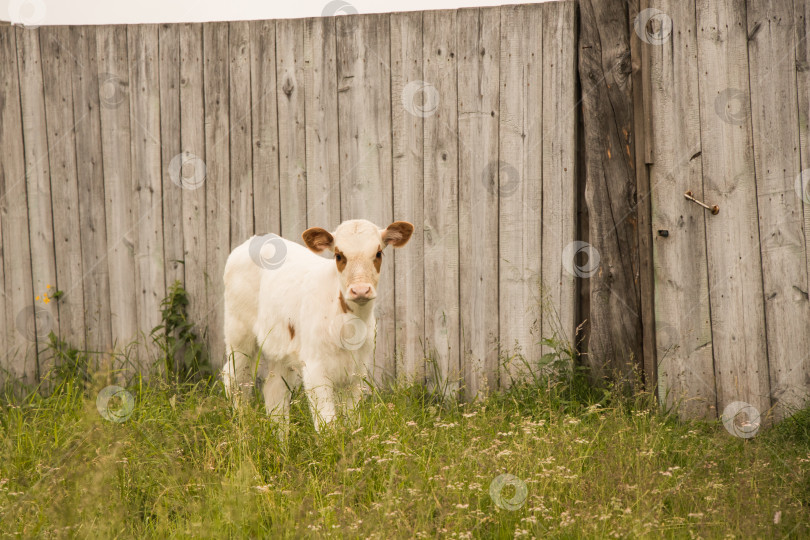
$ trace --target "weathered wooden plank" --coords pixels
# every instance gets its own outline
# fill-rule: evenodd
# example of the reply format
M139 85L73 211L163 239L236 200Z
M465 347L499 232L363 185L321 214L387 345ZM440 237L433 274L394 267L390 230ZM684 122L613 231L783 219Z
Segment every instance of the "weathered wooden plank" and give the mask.
M671 0L657 0L651 5L671 16L673 27L681 30L672 34L665 46L652 46L650 70L652 107L654 112L652 161L650 171L652 218L652 231L667 231L655 235L653 245L655 280L655 312L659 398L665 408L677 407L682 418L712 418L717 416L710 323L704 210L683 198L685 191L703 194L703 186L698 95L697 51L694 5Z
M424 117L424 285L426 354L430 361L426 367L428 383L432 390L453 395L457 392L462 375L460 359L459 294L458 150L457 71L457 13L449 11L428 11L423 14L423 61L424 81L435 88L434 98L438 97L435 113Z
M77 179L76 149L74 128L75 123L72 90L67 81L71 80L72 53L68 49L70 42L70 30L66 27L41 27L39 31L43 77L51 179L51 200L53 213L57 278L56 287L64 293L58 300L60 337L80 349L85 349L85 320L83 271L81 245L81 225L79 213L79 195Z
M396 366L397 377L409 381L425 382L425 361L424 340L425 326L424 273L423 269L424 253L424 146L423 117L435 113L437 102L436 88L423 82L422 27L422 12L391 14L391 86L393 163L393 194L395 219L411 221L416 227L406 248L394 252L395 282Z
M83 288L86 329L86 346L89 351L99 353L92 359L99 366L104 354L109 353L112 347L109 275L107 260L107 237L106 226L103 161L101 135L96 36L95 26L76 26L70 28L72 69L72 84L76 142L78 192L82 265L84 284Z
M340 179L337 106L338 102L337 88L335 18L312 18L305 22L304 49L305 56L304 73L306 128L306 158L307 222L314 226L321 226L332 232L340 222Z
M499 312L497 287L498 279L498 205L499 171L498 155L499 107L499 8L482 9L463 9L458 11L458 122L459 158L459 248L461 344L466 398L475 398L496 387L498 380L498 358Z
M165 295L162 206L162 186L161 163L158 29L156 25L135 25L127 27L130 86L130 97L133 195L135 210L135 229L136 297L138 317L138 329L144 336L140 349L139 368L144 372L151 367L151 341L147 336L161 321L160 304Z
M169 286L176 281L184 284L184 270L183 266L184 254L182 180L179 184L172 179L172 162L181 152L180 107L180 26L175 24L161 24L158 29L160 114L161 168L162 175L163 213L163 234L165 281Z
M278 108L279 166L282 235L289 240L302 243L301 234L307 227L307 192L305 95L307 90L304 84L304 30L305 20L300 19L278 20L276 24L277 83L276 92Z
M12 26L0 27L0 156L0 234L3 245L3 290L5 309L4 316L5 347L3 351L4 365L0 366L10 372L10 376L27 384L35 383L37 376L35 319L37 306L34 302L26 190L25 164L17 57L16 31Z
M204 43L204 82L206 170L206 236L207 258L206 272L208 304L208 333L211 362L215 369L224 363L223 327L224 323L223 299L224 285L222 276L229 251L230 240L229 227L230 176L229 111L229 27L227 23L208 23L203 25Z
M230 245L232 249L246 240L254 233L253 208L252 144L250 66L250 28L248 22L231 22L229 33L230 63L230 173L231 177L230 196Z
M276 88L275 21L255 21L250 23L251 41L250 49L251 61L251 85L253 148L254 212L255 233L262 234L270 232L281 234L281 217L279 189L278 137Z
M203 29L201 24L182 24L180 28L180 126L182 157L181 178L188 180L179 182L186 188L182 190L183 248L185 287L189 297L189 317L197 327L199 337L204 339L208 322L208 302L206 290L206 269L208 263L206 245L206 188L207 184L205 160L206 155L205 140L203 81Z
M392 170L391 145L390 58L389 23L388 14L338 17L336 31L340 38L337 44L341 199L341 215L343 220L360 218L369 220L384 228L393 220ZM395 375L394 276L393 264L384 262L379 284L379 291L375 306L377 325L375 365L368 368L374 379L378 384ZM384 258L394 259L388 250Z
M541 265L543 226L542 222L543 108L543 7L539 5L503 6L500 11L500 49L499 182L498 186L499 202L499 334L501 360L506 362L505 371L501 373L501 386L508 386L512 380L525 374L527 366L536 369L540 354L543 308Z
M760 262L750 108L745 3L741 0L718 4L703 0L696 1L699 100L701 113L701 130L704 200L720 206L720 215L707 217L706 228L710 299L718 409L720 413L732 401L748 402L763 413L770 407L762 277Z
M794 3L795 54L797 73L799 136L802 176L794 180L795 195L801 200L803 207L803 227L805 242L805 255L808 266L807 272L810 276L810 3L806 0L799 0ZM804 373L810 373L810 355L804 355ZM810 383L806 383L806 387L810 388ZM805 297L809 291L805 289Z
M101 26L97 28L96 37L104 183L107 242L107 257L110 285L110 311L113 343L120 350L126 348L137 338L138 329L135 283L135 259L134 250L136 233L134 229L130 131L129 78L127 36L119 27Z
M578 41L586 163L586 183L585 196L589 212L589 247L571 243L570 235L564 242L552 235L557 247L547 246L544 232L544 282L549 288L553 305L559 309L563 336L571 335L569 314L571 274L561 270L563 261L581 279L589 278L590 296L590 334L587 359L594 379L610 376L632 380L634 369L642 363L642 331L640 293L636 279L639 267L637 210L635 204L636 178L631 146L633 119L629 37L625 2L618 0L594 1L584 0L579 4L581 36ZM547 30L556 29L555 18L563 25L565 33L573 33L573 23L567 23L574 8L570 3L547 4ZM556 118L544 115L544 122L551 126L557 125L558 119L569 117L575 104L563 105L561 98L570 91L561 94L544 92L544 104L558 110ZM544 34L544 54L567 55L572 51L553 32ZM563 143L550 132L544 135L544 144L565 155L575 140ZM544 224L555 223L552 210L547 214L546 201L552 202L544 182ZM558 161L559 172L571 174L571 167ZM559 257L564 247L570 245L565 261L546 257ZM563 198L568 190L565 182L557 185ZM551 278L545 268L560 275L558 279ZM544 336L551 335L544 320ZM558 199L567 209L569 201ZM579 252L574 246L584 247Z
M801 172L798 102L795 55L789 52L796 50L793 10L791 3L780 0L746 1L747 9L749 68L757 201L767 343L770 375L770 396L776 421L802 408L808 397L806 361L810 353L810 302L807 295L809 281L802 199L796 196L795 179Z
M58 315L57 302L44 302L44 295L48 293L49 299L57 284L54 245L53 217L51 203L51 192L43 82L38 31L17 27L17 55L20 80L20 94L25 155L32 276L34 297L40 296L40 301L34 301L40 311L36 324L38 352L45 349L49 332L58 332ZM39 376L45 375L52 368L50 355L38 354Z

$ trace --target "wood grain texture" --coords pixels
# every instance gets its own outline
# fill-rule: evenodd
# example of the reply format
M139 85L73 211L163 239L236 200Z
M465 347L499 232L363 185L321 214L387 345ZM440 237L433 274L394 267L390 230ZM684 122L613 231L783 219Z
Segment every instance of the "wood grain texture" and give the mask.
M39 32L16 28L18 69L20 80L20 95L25 156L25 171L27 182L27 191L33 294L41 296L49 292L48 284L53 289L57 283L50 176L42 69L40 57ZM58 333L58 315L57 302L34 302L42 312L36 323L39 376L46 374L52 368L50 355L40 354L47 347L47 336L51 330Z
M810 275L810 173L810 128L810 3L806 0L797 0L794 4L793 12L795 35L795 50L798 103L799 139L801 160L800 165L802 171L809 171L801 173L805 180L794 180L794 188L798 184L796 196L801 200L803 208L803 227L805 242L805 253L808 266L808 275ZM803 357L804 369L805 374L810 373L810 354L806 353ZM810 382L805 382L806 388L810 388ZM810 292L805 288L805 293Z
M424 260L425 346L429 364L425 367L428 385L433 391L455 395L458 391L462 377L460 353L459 299L458 145L457 72L458 53L457 42L457 12L449 11L428 11L423 14L423 63L424 81L436 89L438 100L435 113L424 118Z
M320 226L332 232L340 223L340 162L338 142L338 109L335 18L314 18L306 20L304 32L304 75L306 126L306 159L307 223L311 226Z
M651 5L670 15L674 27L682 30L672 33L668 47L653 47L651 63L652 106L654 110L652 164L650 171L654 267L655 271L655 313L659 398L665 408L676 407L683 418L713 418L717 417L708 287L708 274L705 235L705 220L709 218L703 209L685 199L683 193L690 190L702 196L703 186L698 89L696 26L694 5L675 1L659 0Z
M250 24L251 42L250 52L251 58L251 88L253 149L254 207L254 219L255 233L261 235L271 232L281 234L281 217L279 189L278 136L276 87L275 21L254 21Z
M458 127L459 149L459 267L462 364L464 369L465 397L473 400L498 386L498 360L499 312L497 287L498 279L498 200L499 178L498 136L499 128L499 62L500 58L499 11L496 7L483 9L463 9L458 11Z
M229 86L229 25L225 23L208 23L203 25L205 134L206 188L206 245L207 253L206 276L207 302L209 311L207 334L212 366L216 369L224 364L224 319L223 296L224 288L223 275L225 263L229 254L230 238L230 207Z
M38 305L34 303L26 191L25 158L16 47L16 31L12 26L0 27L0 156L0 234L3 245L3 267L5 307L4 320L5 346L1 358L5 358L1 369L9 370L9 376L27 383L34 383L37 378L36 349L36 326Z
M390 93L390 31L388 15L340 16L336 21L339 40L337 45L338 73L339 134L342 219L368 219L383 228L393 221L391 108ZM394 273L391 252L387 249L379 282L375 311L377 320L375 358L374 365L368 368L374 380L379 384L395 376Z
M163 210L163 233L165 281L168 288L178 280L182 286L185 282L184 271L183 206L182 182L172 179L172 160L181 153L180 104L180 25L162 24L158 28L159 50L160 135L161 150L161 167Z
M201 24L185 24L180 26L180 86L180 128L182 159L189 169L186 173L192 182L187 189L182 189L182 229L185 288L189 296L189 317L197 326L198 335L205 340L208 329L208 302L206 285L207 273L206 192L210 183L206 175L205 127L203 69L203 29Z
M543 157L543 5L502 7L500 25L500 90L499 163L499 275L499 322L501 357L505 368L501 375L501 386L509 386L513 380L526 374L526 366L534 367L540 358L543 309L541 265L543 229L542 217Z
M586 180L585 197L589 212L589 242L593 250L587 260L547 261L545 256L554 252L561 253L564 243L554 250L544 242L544 280L553 298L569 287L570 274L559 270L564 262L582 279L589 279L590 295L590 335L587 360L594 379L610 377L631 381L633 370L642 363L642 331L640 297L637 279L639 268L635 163L630 145L633 123L631 61L626 8L621 0L598 2L586 0L580 3L579 72L582 85L582 104L586 161ZM572 5L554 3L547 6L549 16L562 22L565 11L573 9ZM549 21L544 38L549 47L558 42L550 30L558 26ZM556 221L547 210L547 191L544 184L544 223L548 225ZM544 102L555 108L560 107L555 96L544 92ZM544 135L544 143L556 146L551 132ZM562 326L570 324L571 318L560 313ZM571 145L561 144L557 150L564 153ZM567 301L551 300L556 305L566 306ZM545 268L560 275L553 280ZM544 122L557 123L548 115L544 115ZM559 161L558 166L564 173L567 166ZM554 48L563 54L567 52L558 45ZM543 335L549 334L544 325ZM601 261L596 264L596 253ZM565 336L571 331L563 330Z
M107 261L110 284L110 318L113 343L119 351L127 347L136 339L139 332L135 286L135 228L131 165L130 94L127 42L127 34L115 26L99 26L96 31L102 157L104 166L105 219L107 235Z
M754 158L762 276L770 381L770 396L776 421L804 407L808 397L806 360L810 353L810 302L808 298L808 264L802 199L796 195L795 180L801 173L798 96L797 92L794 19L792 3L781 0L768 0L757 2L746 1L750 84Z
M305 96L306 90L304 83L304 19L280 20L276 22L276 45L277 81L276 94L278 113L280 196L281 204L281 235L290 240L303 245L301 235L307 227L307 194Z
M71 27L72 84L76 139L77 173L79 196L79 212L81 228L81 248L84 285L83 289L86 327L86 345L88 350L98 354L91 357L96 365L100 365L103 359L102 353L108 353L112 347L109 275L107 260L107 242L103 163L97 60L96 32L94 27Z
M720 5L700 0L696 2L699 100L700 106L704 200L719 206L721 214L706 217L706 226L709 285L718 409L721 413L728 404L735 401L747 402L763 412L770 408L767 354L759 244L759 237L748 74L747 34L744 2L739 0Z
M70 47L70 29L66 27L43 27L39 29L42 64L51 179L51 201L53 212L57 279L55 286L64 293L58 301L59 319L59 335L81 349L85 348L85 316L81 243L81 225L79 213L79 195L77 177L75 123L72 90L70 85L72 60Z
M391 99L392 123L394 219L412 222L415 228L410 240L404 248L393 250L396 336L396 372L399 379L423 383L425 379L425 355L423 338L425 330L423 254L424 246L424 161L423 118L434 110L435 87L427 87L423 81L422 32L422 12L391 14Z
M143 370L150 368L158 352L148 335L161 321L160 304L166 293L164 268L161 155L158 29L156 25L129 26L127 33L130 86L130 110L132 183L133 189L136 270L135 277L138 328L143 337L139 349L140 365Z
M247 240L254 232L252 140L250 36L249 22L231 22L229 36L230 62L230 81L229 86L230 105L229 109L230 119L230 173L231 177L230 194L230 245L231 249Z

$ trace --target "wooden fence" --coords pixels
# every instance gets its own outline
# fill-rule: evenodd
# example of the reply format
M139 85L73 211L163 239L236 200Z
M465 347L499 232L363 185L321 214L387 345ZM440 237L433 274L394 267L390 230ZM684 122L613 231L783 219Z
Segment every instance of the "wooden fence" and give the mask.
M808 255L810 232L810 3L805 0L731 1L720 2L653 0L640 25L649 55L650 171L655 279L655 311L660 394L666 404L680 402L684 417L716 417L737 400L753 405L763 416L771 410L777 419L804 405L810 392L810 271ZM683 197L686 190L720 211L715 215Z
M136 341L142 365L154 358L147 334L160 322L160 301L176 279L190 292L192 319L204 334L216 365L223 361L222 269L231 249L255 233L275 232L296 241L307 226L335 227L342 219L365 218L383 226L398 218L417 224L412 242L384 264L378 301L377 380L390 376L430 378L433 364L452 388L461 380L469 395L508 382L511 368L501 368L499 360L519 349L528 359L540 358L542 336L573 340L576 309L574 274L564 270L563 257L576 235L576 4L570 1L546 4L313 19L193 24L19 28L0 26L0 229L2 249L0 312L5 324L0 339L4 369L13 378L33 383L50 368L42 341L51 330L78 347L106 355Z

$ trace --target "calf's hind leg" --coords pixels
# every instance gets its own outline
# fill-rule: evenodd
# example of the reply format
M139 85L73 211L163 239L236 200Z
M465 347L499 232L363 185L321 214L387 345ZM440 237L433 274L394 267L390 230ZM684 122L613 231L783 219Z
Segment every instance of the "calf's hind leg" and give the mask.
M240 406L246 395L250 396L250 390L254 383L254 366L258 358L259 348L254 335L250 329L237 321L229 320L226 316L225 333L225 340L227 357L222 372L222 377L226 392L236 408Z

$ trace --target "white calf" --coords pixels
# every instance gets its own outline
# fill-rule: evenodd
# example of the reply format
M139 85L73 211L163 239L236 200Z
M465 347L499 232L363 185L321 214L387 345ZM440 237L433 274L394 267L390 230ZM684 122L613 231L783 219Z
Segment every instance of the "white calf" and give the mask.
M399 221L382 230L367 220L351 220L343 223L331 234L322 228L310 228L301 235L310 250L274 235L255 236L233 250L226 263L224 275L225 341L228 358L222 373L227 393L238 407L244 387L252 387L261 357L266 371L263 392L267 413L287 424L291 392L303 382L317 428L334 418L339 405L350 411L360 398L367 367L373 357L375 333L374 307L384 247L401 247L407 243L413 231L413 224ZM334 260L315 255L326 250L334 252Z

